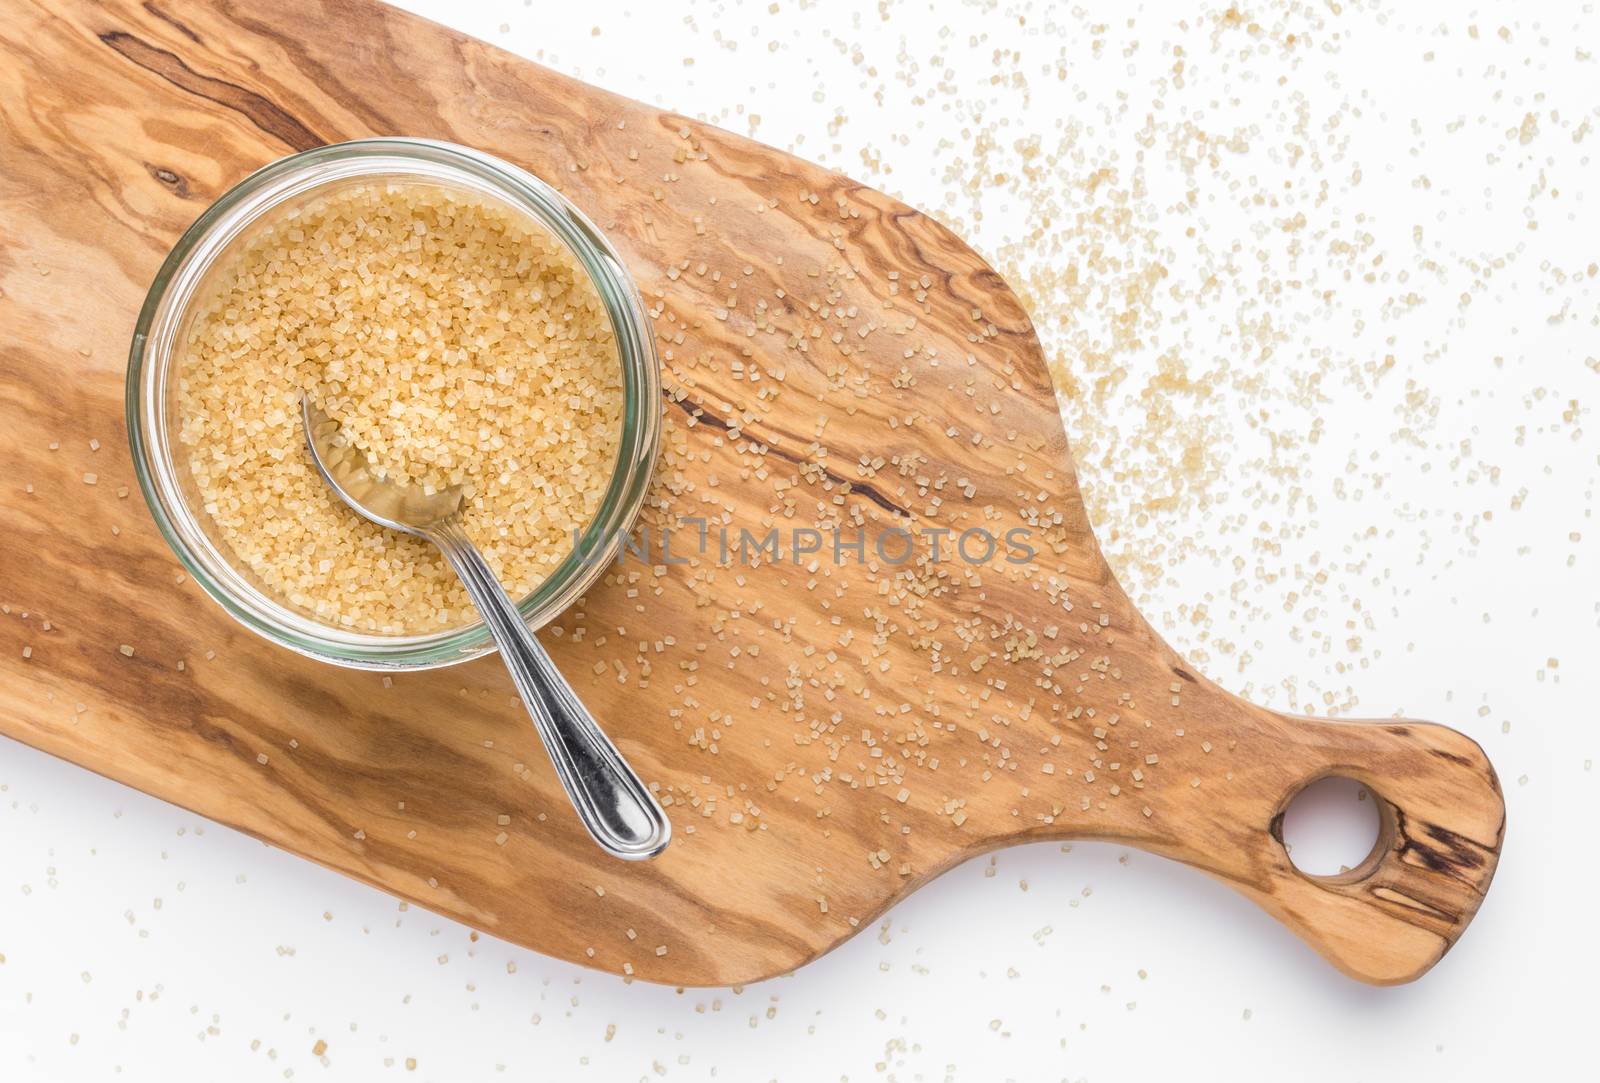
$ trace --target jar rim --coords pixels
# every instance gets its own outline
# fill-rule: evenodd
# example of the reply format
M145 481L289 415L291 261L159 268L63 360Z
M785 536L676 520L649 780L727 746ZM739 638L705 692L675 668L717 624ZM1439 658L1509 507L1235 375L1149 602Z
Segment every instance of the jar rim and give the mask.
M273 211L331 183L402 175L477 190L528 214L575 256L594 284L611 325L623 382L623 421L616 462L599 506L563 561L517 607L531 628L543 626L578 599L611 563L643 505L658 450L660 431L660 372L653 331L635 282L606 236L562 194L526 170L472 148L429 139L390 137L331 144L283 157L251 173L216 200L182 235L156 274L140 312L130 348L125 405L132 461L142 494L161 533L189 575L232 616L251 631L299 653L344 666L369 669L431 668L471 660L495 649L482 621L438 632L389 636L342 629L294 610L253 583L205 530L181 487L167 419L167 387L178 353L174 343L205 275L241 233Z

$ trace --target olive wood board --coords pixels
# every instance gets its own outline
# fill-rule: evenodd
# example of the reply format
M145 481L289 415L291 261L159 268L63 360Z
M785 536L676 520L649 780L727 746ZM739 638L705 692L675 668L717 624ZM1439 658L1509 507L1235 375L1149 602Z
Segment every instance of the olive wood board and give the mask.
M1025 840L1110 839L1199 867L1257 902L1347 974L1377 984L1416 979L1455 942L1479 906L1497 864L1505 816L1497 776L1477 743L1450 728L1407 720L1356 722L1292 718L1243 702L1192 671L1141 617L1115 581L1092 536L1043 353L1023 306L995 271L934 219L839 174L699 122L604 92L375 2L0 2L0 491L8 537L0 561L0 732L506 939L576 963L674 985L736 984L790 971L836 946L916 887L973 855ZM540 638L671 816L675 840L657 860L627 864L602 855L577 823L498 659L388 677L311 661L252 636L185 578L141 501L125 440L124 376L131 331L145 292L171 245L211 201L255 168L298 149L376 134L440 138L497 154L552 182L609 234L638 282L658 335L665 387L663 452L642 524L655 530L697 518L762 535L770 528L863 529L869 555L721 562L716 553L621 563ZM1298 789L1332 773L1356 778L1378 798L1381 838L1369 858L1346 874L1314 878L1294 869L1281 842L1281 812ZM948 548L963 531L1025 531L1033 560L967 563ZM896 529L913 534L916 556L894 564ZM952 530L938 563L928 553L934 530Z

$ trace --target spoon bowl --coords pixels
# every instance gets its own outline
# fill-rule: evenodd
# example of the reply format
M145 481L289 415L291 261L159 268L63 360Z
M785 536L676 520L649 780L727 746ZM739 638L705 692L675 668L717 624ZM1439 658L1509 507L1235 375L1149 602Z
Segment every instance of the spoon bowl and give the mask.
M401 484L387 480L361 451L348 442L338 425L308 397L302 399L303 420L313 461L319 473L344 503L366 518L387 528L422 537L459 512L463 497L462 485L430 491L420 486Z

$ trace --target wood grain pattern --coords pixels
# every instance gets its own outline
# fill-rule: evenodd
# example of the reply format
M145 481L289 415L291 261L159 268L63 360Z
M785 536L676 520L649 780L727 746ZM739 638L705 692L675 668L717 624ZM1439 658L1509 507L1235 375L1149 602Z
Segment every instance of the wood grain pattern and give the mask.
M488 931L568 960L677 985L737 983L787 971L826 951L922 882L979 852L1027 839L1109 838L1201 867L1257 901L1348 974L1372 982L1408 981L1428 969L1463 932L1494 875L1505 819L1495 771L1473 740L1429 723L1295 720L1246 704L1190 671L1133 609L1101 557L1087 522L1043 356L1022 305L986 264L935 221L842 176L699 123L601 92L425 22L369 3L0 0L7 31L0 52L0 497L12 539L0 558L0 731ZM165 251L209 202L265 161L324 142L388 133L443 138L494 152L552 181L608 231L639 281L657 328L667 391L665 452L645 520L656 528L693 516L752 530L859 523L873 540L889 529L1030 530L1032 562L803 563L620 565L543 639L634 765L666 800L676 840L658 861L628 866L601 856L576 824L496 659L392 679L315 664L250 637L183 578L136 493L122 419L123 373L134 316ZM1277 837L1282 808L1301 786L1333 772L1358 778L1383 799L1381 845L1361 868L1331 879L1297 873Z

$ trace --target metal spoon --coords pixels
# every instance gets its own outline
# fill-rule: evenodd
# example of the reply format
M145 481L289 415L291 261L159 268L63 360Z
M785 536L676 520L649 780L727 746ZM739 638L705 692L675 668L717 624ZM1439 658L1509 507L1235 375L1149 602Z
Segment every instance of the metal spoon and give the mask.
M376 524L430 541L445 554L489 629L580 820L603 849L617 857L636 861L659 854L670 841L670 824L656 801L599 727L524 622L516 608L462 528L457 514L463 498L460 485L434 493L379 478L365 455L339 436L339 426L305 396L301 404L310 455L322 477L346 505Z

